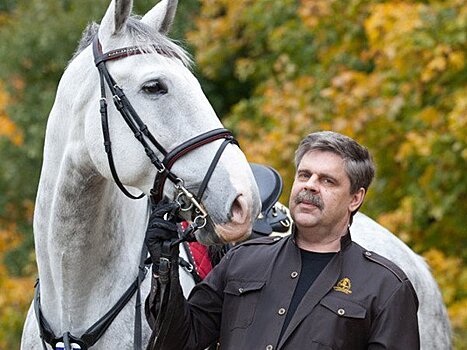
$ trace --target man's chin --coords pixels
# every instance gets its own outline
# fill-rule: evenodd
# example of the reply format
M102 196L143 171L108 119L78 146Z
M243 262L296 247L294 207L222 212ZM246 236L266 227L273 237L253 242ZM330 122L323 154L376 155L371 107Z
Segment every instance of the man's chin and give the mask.
M295 213L292 217L295 225L299 228L302 227L306 228L307 227L313 227L318 224L318 218L310 213L306 212L298 212L300 213Z

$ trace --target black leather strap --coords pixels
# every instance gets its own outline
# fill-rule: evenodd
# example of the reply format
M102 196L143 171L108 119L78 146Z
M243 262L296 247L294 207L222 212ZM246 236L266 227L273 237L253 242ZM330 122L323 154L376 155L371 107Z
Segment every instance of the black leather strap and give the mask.
M75 343L81 346L82 350L87 350L98 341L121 311L136 292L140 293L140 289L141 283L145 278L148 266L144 266L147 254L147 249L145 244L141 254L138 276L113 307L109 311L90 327L79 337L74 336L67 332L62 336L56 336L42 313L40 303L40 284L38 279L35 286L34 301L34 307L41 337L44 349L46 349L45 343L50 344L54 349L58 342L63 341L65 344L70 342ZM141 298L137 296L135 322L135 335L134 336L135 342L134 349L142 349L142 334L136 334L142 332L141 321Z
M221 156L225 149L228 144L233 143L237 143L235 139L234 139L232 135L228 135L230 136L226 136L226 138L221 145L217 151L206 173L202 183L201 184L198 191L197 198L200 202L203 197L203 195L207 187L209 181L219 161Z
M160 173L156 176L151 194L154 203L158 203L162 198L164 185L167 178L176 183L179 177L172 178L173 174L171 170L174 163L188 153L195 149L222 138L226 139L220 147L215 156L206 174L200 187L201 195L203 194L209 180L227 144L232 143L238 144L230 131L223 128L216 129L211 130L186 141L169 152L165 157L163 161L164 166L167 171ZM202 197L198 195L197 200L201 201Z
M143 349L142 338L142 316L143 308L142 310L141 291L141 284L145 278L146 274L149 269L145 262L148 255L148 251L146 243L144 244L142 253L140 258L139 271L137 281L137 285L135 309L134 337L134 350L138 350Z
M105 62L110 60L114 60L131 56L139 54L144 54L154 52L156 52L161 55L169 57L175 57L181 60L181 57L174 51L167 52L168 48L162 49L156 45L150 45L145 49L141 47L134 46L112 50L102 54L102 48L99 42L97 42L97 49L98 55L95 55L94 60L96 65L101 62Z
M180 292L179 272L178 263L178 248L174 249L174 241L163 241L161 244L161 261L159 267L159 277L157 280L157 288L159 289L160 297L160 301L155 324L155 332L154 330L147 349L158 350L162 348L166 336L174 314L173 309L176 305L172 301L174 298L175 293Z
M185 241L186 242L182 242L182 245L187 255L187 260L189 261L185 261L183 258L179 257L179 263L180 267L184 268L193 278L196 284L202 281L202 279L198 273L197 274L196 264L193 258L190 247L189 248L189 243Z

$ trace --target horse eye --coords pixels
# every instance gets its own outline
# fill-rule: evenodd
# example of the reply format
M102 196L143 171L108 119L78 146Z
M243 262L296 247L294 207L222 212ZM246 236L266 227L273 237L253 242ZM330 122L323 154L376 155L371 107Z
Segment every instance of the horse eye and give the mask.
M169 91L165 83L159 80L155 80L147 83L142 87L143 92L153 95L160 95L165 94Z

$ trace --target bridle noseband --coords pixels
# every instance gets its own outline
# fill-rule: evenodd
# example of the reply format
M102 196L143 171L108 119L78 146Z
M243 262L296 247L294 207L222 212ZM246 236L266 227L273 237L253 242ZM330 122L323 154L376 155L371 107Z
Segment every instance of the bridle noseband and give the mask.
M97 34L93 42L94 61L99 72L101 93L100 106L101 120L105 147L111 172L115 182L122 192L131 199L140 199L145 195L134 196L124 187L119 178L114 164L109 133L106 92L106 83L113 97L114 104L133 133L144 149L151 162L157 170L151 194L152 203L157 204L162 199L165 181L168 179L174 184L177 191L176 199L183 211L195 210L197 215L193 221L199 228L206 224L207 213L201 205L201 201L209 181L222 154L228 144L238 144L230 131L224 128L214 129L189 139L169 152L162 146L150 132L133 107L122 90L111 76L106 66L106 62L134 55L155 52L167 56L167 52L154 45L146 50L135 46L118 49L103 53ZM174 163L183 156L195 149L219 139L224 139L213 159L201 184L196 196L185 188L183 179L174 174L171 170ZM165 158L161 161L149 144L148 140ZM173 51L172 56L178 57Z

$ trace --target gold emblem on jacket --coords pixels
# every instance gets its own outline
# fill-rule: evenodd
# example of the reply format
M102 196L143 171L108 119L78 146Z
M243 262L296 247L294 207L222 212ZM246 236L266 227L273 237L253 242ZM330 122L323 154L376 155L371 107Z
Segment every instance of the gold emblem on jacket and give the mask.
M345 277L338 282L336 286L332 287L337 291L342 292L346 294L350 294L352 293L351 288L351 282L349 278Z

